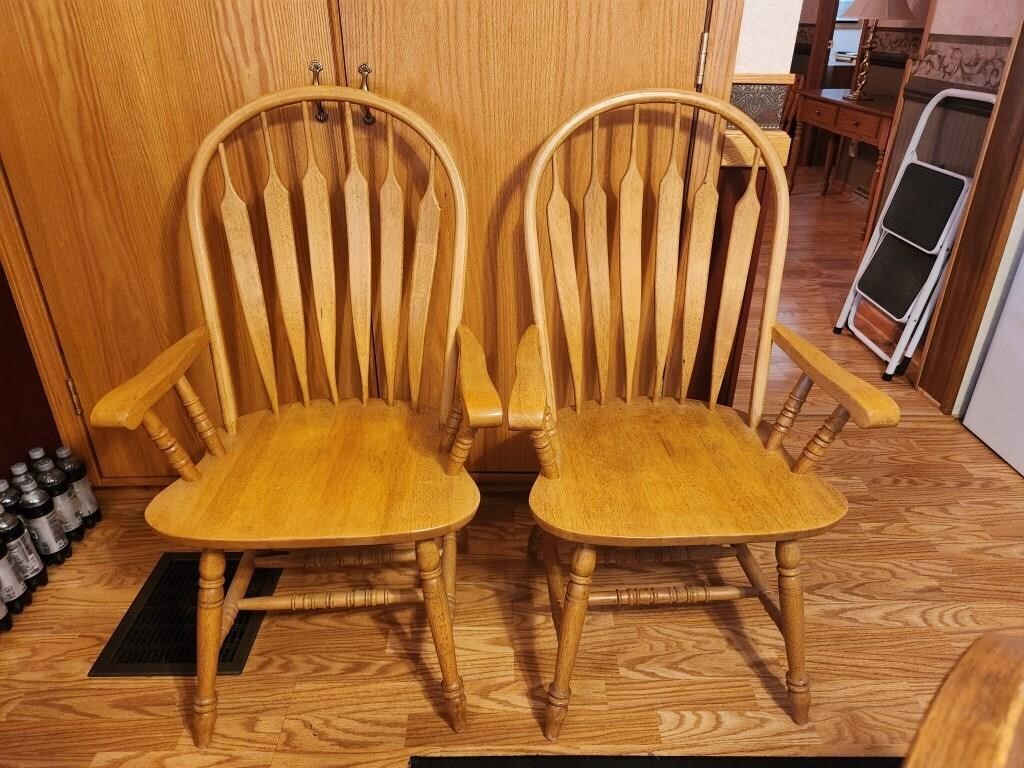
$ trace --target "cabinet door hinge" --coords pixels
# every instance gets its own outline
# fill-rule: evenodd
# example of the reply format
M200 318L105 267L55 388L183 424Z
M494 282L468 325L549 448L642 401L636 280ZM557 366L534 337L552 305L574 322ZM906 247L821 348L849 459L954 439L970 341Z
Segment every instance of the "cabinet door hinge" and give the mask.
M70 397L72 406L76 415L82 415L83 412L79 395L74 380L70 377L66 377L66 383Z
M696 90L701 91L704 83L704 76L708 51L709 31L704 31L701 36L696 79Z

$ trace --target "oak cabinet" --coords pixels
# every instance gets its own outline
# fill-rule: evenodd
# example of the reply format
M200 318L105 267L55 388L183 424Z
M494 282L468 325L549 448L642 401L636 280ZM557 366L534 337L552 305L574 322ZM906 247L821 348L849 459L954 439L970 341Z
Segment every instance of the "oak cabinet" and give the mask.
M183 214L185 173L199 141L223 116L262 93L310 82L309 61L323 61L322 83L360 84L359 65L370 64L369 88L406 104L423 115L449 144L464 175L470 206L470 240L465 321L482 339L490 369L504 398L511 384L515 341L528 323L528 293L522 249L521 199L526 166L545 135L581 106L613 92L642 87L693 88L703 66L705 92L724 97L729 92L742 0L693 0L529 0L519 3L458 3L447 0L264 0L145 2L135 0L0 0L4 76L0 81L0 154L6 181L0 192L0 237L5 261L62 436L89 460L102 484L162 484L170 477L161 455L141 436L114 438L88 428L84 418L101 395L198 324L202 315ZM537 466L527 445L499 430L481 435L469 466L476 471L524 472ZM214 412L217 400L208 361L195 372L196 387ZM258 376L250 350L235 350L254 383L241 398L258 408ZM171 426L184 426L184 415L168 400L159 413ZM295 399L298 386L285 386L281 399ZM381 126L358 125L363 138ZM249 171L257 177L266 170L256 162ZM325 129L341 123L330 115Z

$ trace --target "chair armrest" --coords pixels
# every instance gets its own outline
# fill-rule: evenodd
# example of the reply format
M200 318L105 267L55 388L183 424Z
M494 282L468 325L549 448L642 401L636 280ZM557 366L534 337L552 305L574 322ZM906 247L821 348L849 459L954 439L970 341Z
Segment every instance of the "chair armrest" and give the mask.
M516 358L516 373L508 405L508 425L511 430L530 431L543 429L547 399L540 345L540 333L537 325L531 325L524 333L518 346Z
M773 328L773 341L817 385L825 391L847 410L855 423L861 428L875 428L897 425L900 419L900 409L893 399L840 366L819 349L782 324L775 324Z
M94 407L90 415L90 425L97 427L120 427L133 430L139 427L146 412L175 385L210 342L209 330L205 326L193 331L162 352L138 374L104 395Z
M464 413L469 425L474 428L501 426L503 418L501 400L487 370L485 356L481 346L471 330L466 325L460 325L456 332L459 348L459 391L463 405Z

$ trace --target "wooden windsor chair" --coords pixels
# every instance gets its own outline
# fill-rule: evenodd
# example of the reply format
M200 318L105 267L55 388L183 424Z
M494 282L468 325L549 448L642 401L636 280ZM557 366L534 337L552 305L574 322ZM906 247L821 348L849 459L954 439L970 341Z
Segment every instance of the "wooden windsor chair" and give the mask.
M614 95L580 111L555 131L538 152L529 173L524 211L525 237L534 322L521 339L507 412L510 429L529 431L542 469L529 498L537 526L531 535L531 551L542 553L558 641L555 676L547 695L545 732L555 740L567 713L571 676L588 606L647 606L692 604L757 597L785 638L793 720L807 721L810 697L804 657L804 621L798 540L828 530L844 516L848 503L835 488L808 472L850 417L861 427L895 426L900 414L894 401L852 375L775 320L790 221L785 172L766 135L741 111L721 100L686 91L650 90ZM717 403L736 337L760 208L755 179L764 166L774 206L774 231L747 413ZM737 557L750 586L707 585L591 590L595 564L626 562L630 560L661 561ZM733 213L718 303L706 299L718 200L717 174L726 121L746 137L753 160L749 182ZM601 159L625 147L600 148L599 120L611 121L632 111L628 155L618 189L616 229L610 230ZM782 443L814 382L839 403L796 460L782 449ZM772 341L804 372L773 425L761 424ZM780 603L775 602L748 544L775 542ZM708 391L694 378L703 324L713 328ZM689 197L681 174L683 133L692 136L691 164L703 181ZM589 148L590 174L578 217L583 233L573 232L573 212L562 178L575 178L578 198L583 188ZM670 126L670 148L641 159L639 137ZM657 190L654 225L644 237L645 167L652 168L650 187ZM547 246L542 255L537 209L543 179L552 189L546 202ZM557 542L572 542L571 576L564 581ZM554 381L553 350L568 359L566 381ZM711 392L706 401L686 398L694 390ZM586 326L584 288L589 288L590 319ZM641 127L641 108L657 112ZM617 231L617 247L609 248L609 231ZM558 169L566 155L573 175ZM572 404L558 409L561 391Z
M481 346L461 322L467 251L467 205L463 184L448 147L423 119L398 103L355 88L310 86L264 95L229 115L201 143L188 178L186 213L206 324L165 350L140 373L100 399L90 417L95 426L146 430L181 478L157 495L145 510L148 523L168 539L200 549L194 738L201 747L211 740L216 714L215 682L219 649L239 610L312 610L423 602L440 663L443 695L453 729L465 728L465 696L457 668L452 630L455 605L456 534L476 513L480 493L464 467L477 428L501 424L501 402L488 376ZM244 598L255 566L361 566L412 562L418 566L421 589L378 588ZM154 409L169 390L175 389L207 451L196 465ZM209 345L224 429L216 428L185 373ZM374 138L386 136L386 147L361 165L351 109L369 108L388 117L373 129ZM347 171L340 189L333 189L319 166L317 146L334 142L340 131L331 125L343 125ZM219 205L227 256L217 252L212 214L203 207L209 166L218 164L223 190ZM291 144L298 159L304 228L293 221L294 194L281 178L297 177L278 156ZM341 102L331 124L310 123L312 103ZM412 239L405 236L406 200L422 184ZM224 590L225 549L244 553L229 588ZM387 169L374 204L363 167ZM371 395L373 359L382 361L381 397ZM334 217L343 207L346 249L337 248ZM247 353L256 358L247 381L240 362ZM287 404L279 393L287 383L299 401ZM375 260L370 211L379 223ZM250 170L255 156L265 161L265 174ZM241 416L246 397L264 399ZM247 175L260 189L238 191ZM251 217L244 193L264 215ZM427 332L432 301L439 320ZM451 277L431 289L445 266ZM319 384L310 374L319 355ZM347 273L348 293L335 288ZM256 143L246 166L242 152ZM240 329L233 347L227 330ZM440 382L423 374L436 368ZM277 300L263 292L272 283ZM379 328L371 327L376 304Z

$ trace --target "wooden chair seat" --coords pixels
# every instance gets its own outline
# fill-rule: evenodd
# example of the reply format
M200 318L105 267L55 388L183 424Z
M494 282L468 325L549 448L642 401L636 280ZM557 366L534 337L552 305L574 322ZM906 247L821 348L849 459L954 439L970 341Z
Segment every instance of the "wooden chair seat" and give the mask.
M746 417L723 405L710 410L704 402L664 400L635 399L626 405L621 399L606 404L586 403L580 412L568 407L558 412L559 478L538 477L529 501L538 525L561 539L593 545L648 546L740 543L806 537L833 527L847 512L847 500L825 480L812 474L794 474L784 453L766 450L757 434L746 425Z
M147 522L161 534L180 543L203 548L267 549L408 543L441 536L467 525L479 505L479 491L465 469L450 477L445 473L445 453L438 450L441 434L436 410L422 407L417 414L405 401L389 406L382 400L371 399L366 406L354 399L335 404L325 401L283 406L277 416L267 410L240 417L236 434L221 434L227 452L220 456L208 454L197 464L201 478L194 482L176 481L152 500L146 511Z

